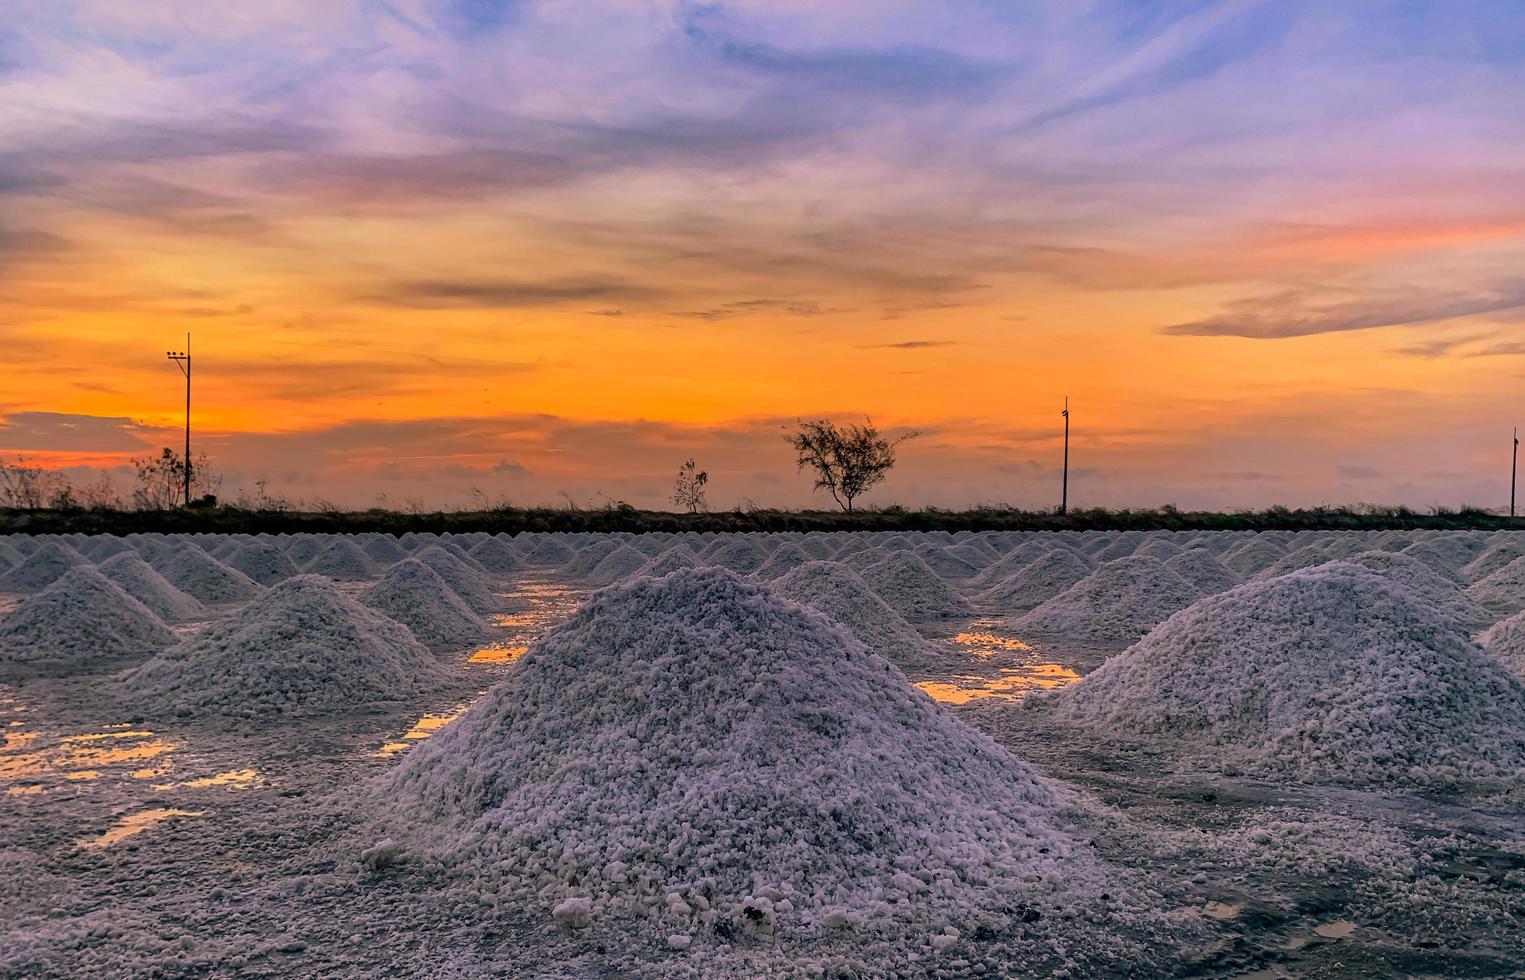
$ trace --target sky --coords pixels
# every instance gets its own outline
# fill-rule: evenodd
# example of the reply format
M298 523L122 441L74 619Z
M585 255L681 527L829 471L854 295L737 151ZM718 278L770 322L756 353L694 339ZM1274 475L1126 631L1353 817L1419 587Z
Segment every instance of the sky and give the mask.
M132 460L182 439L184 379L163 354L192 344L195 449L208 453L229 499L263 481L270 495L350 506L463 506L484 502L664 505L684 458L709 471L711 507L824 505L782 438L798 418L871 419L889 433L917 432L869 504L1054 506L1058 499L1064 398L1072 405L1071 504L1229 508L1359 502L1507 506L1511 426L1525 422L1525 31L1518 0L1055 0L1051 2L541 2L537 0L7 0L0 20L0 458L25 457L83 480L102 469L127 486Z

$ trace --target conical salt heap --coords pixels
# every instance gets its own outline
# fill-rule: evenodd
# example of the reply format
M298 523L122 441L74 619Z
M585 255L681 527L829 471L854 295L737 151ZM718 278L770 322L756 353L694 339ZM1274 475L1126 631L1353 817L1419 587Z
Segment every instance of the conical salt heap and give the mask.
M1180 576L1193 586L1196 592L1204 596L1226 591L1241 583L1240 577L1223 565L1211 552L1201 548L1191 548L1180 552L1165 561L1165 567Z
M771 554L752 536L748 535L729 535L718 539L702 559L706 565L723 567L742 574L752 573L763 566Z
M173 634L157 615L91 566L74 567L41 591L23 600L0 623L0 665L17 666L48 673L121 665L122 658L151 656L175 642Z
M661 577L679 570L698 567L700 563L686 546L675 545L648 561L633 573L630 577Z
M414 558L407 558L393 565L378 582L360 595L361 602L409 628L419 641L435 652L466 649L485 641L490 635L489 625L428 565Z
M1516 679L1525 685L1525 610L1496 624L1479 638L1480 644L1500 662Z
M35 549L18 564L0 576L0 593L31 594L44 589L73 568L89 564L74 549L55 541L46 541Z
M1156 737L1169 749L1231 771L1286 778L1352 782L1443 784L1474 778L1518 778L1525 769L1525 689L1469 638L1461 624L1377 573L1349 563L1335 562L1212 596L1173 616L1138 643L1053 698L1058 714L1110 735Z
M560 569L560 573L574 580L584 580L611 553L620 547L619 543L609 538L602 538L579 549Z
M649 560L647 555L631 546L621 544L607 555L584 579L585 584L591 587L600 587L620 581L628 577L644 566Z
M524 563L513 546L503 539L495 536L490 536L469 549L468 555L490 572L499 575L506 575L523 569Z
M476 887L567 912L572 925L659 930L657 936L703 930L695 945L714 944L712 928L791 939L838 927L873 929L912 950L934 928L983 924L1029 949L1058 940L1042 933L1062 908L1067 931L1076 908L1101 909L1108 879L1092 852L1065 833L1062 792L910 686L899 671L816 613L772 595L763 586L720 568L703 568L643 579L599 592L566 623L543 638L467 714L415 748L377 788L379 820L399 844L464 866Z
M981 603L1003 615L1012 616L1027 612L1085 578L1091 573L1090 566L1073 551L1065 548L1057 548L1039 557L1025 560L1003 579L995 581L979 597Z
M375 564L353 539L346 535L334 535L325 545L305 566L306 573L323 575L338 581L362 581L376 577L378 570Z
M263 588L243 574L218 561L195 544L183 543L176 548L151 561L156 570L179 589L205 603L212 604L242 601L263 593Z
M380 567L387 567L408 557L410 553L399 544L396 538L389 534L378 533L365 536L359 543L367 556Z
M895 551L885 558L859 570L859 574L874 592L907 620L913 623L970 615L973 608L918 556L909 551Z
M1494 623L1525 609L1525 556L1514 560L1471 585L1465 590L1465 594L1488 614Z
M207 611L200 601L175 587L134 551L129 550L110 557L98 566L98 570L166 622L182 623L207 616Z
M301 573L297 565L285 551L271 543L263 541L251 541L235 549L223 563L238 571L261 586L271 586Z
M774 580L798 567L814 560L811 555L803 550L794 543L786 541L778 546L754 573L757 580L766 582Z
M1102 564L1097 570L1071 587L1047 600L1016 621L1013 628L1020 632L1044 636L1064 636L1106 643L1130 642L1137 639L1178 610L1189 605L1200 597L1196 588L1157 559L1148 557L1127 557Z
M904 618L872 591L859 575L845 566L835 562L815 561L800 566L770 583L769 587L775 594L813 608L844 628L869 649L905 669L924 669L944 659L938 649L920 635Z
M458 557L453 552L436 544L422 547L412 556L436 572L468 605L479 613L488 612L501 607L502 602L494 592L492 583L486 573Z
M1513 532L1500 532L1489 536L1486 547L1470 562L1460 569L1463 579L1468 582L1475 583L1525 555L1525 534Z
M443 685L450 675L407 628L343 594L329 578L305 574L283 582L241 610L123 676L123 684L130 698L146 712L233 717L254 717L412 698Z
M564 564L574 556L573 550L557 536L545 535L529 536L529 540L517 539L516 543L526 563L535 566L559 566Z

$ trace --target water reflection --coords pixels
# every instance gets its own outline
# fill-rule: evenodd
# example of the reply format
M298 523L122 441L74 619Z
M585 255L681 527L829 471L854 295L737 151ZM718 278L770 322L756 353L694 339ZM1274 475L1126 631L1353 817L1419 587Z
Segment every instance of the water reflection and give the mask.
M263 777L254 769L236 769L210 776L173 783L153 784L152 789L161 791L177 788L194 788L227 787L231 789L250 789L263 784Z
M426 714L419 718L401 737L402 741L388 741L375 754L380 757L389 758L409 748L418 741L428 738L437 731L464 714L469 710L469 704L462 704L449 713Z
M475 651L468 659L466 663L477 664L494 664L503 665L512 663L529 650L527 646L521 645L516 646L490 647Z
M99 777L101 769L162 756L173 751L176 746L149 731L128 729L61 736L51 743L36 732L7 732L5 745L0 750L0 781L60 773L71 779L91 779Z
M1056 689L1079 680L1080 674L1056 662L1002 668L996 676L955 675L947 681L920 681L915 685L939 702L957 705L966 704L976 700L1016 700L1035 690Z
M991 656L999 652L1024 652L1033 650L1030 645L1016 638L1003 636L989 630L973 630L959 633L953 637L953 643L971 648L971 651L980 656Z
M154 808L125 816L99 837L79 840L76 845L86 848L104 848L138 834L163 821L177 817L200 817L205 811L191 811L174 808Z

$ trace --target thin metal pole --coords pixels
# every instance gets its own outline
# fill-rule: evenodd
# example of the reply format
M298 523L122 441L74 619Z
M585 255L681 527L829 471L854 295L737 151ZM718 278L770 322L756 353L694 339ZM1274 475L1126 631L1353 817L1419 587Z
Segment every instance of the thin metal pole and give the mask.
M1067 514L1068 457L1069 453L1069 439L1070 417L1068 406L1068 399L1066 395L1064 409L1062 413L1064 420L1063 476L1062 481L1062 497L1060 515Z
M1513 434L1513 447L1511 474L1510 517L1514 518L1516 514L1516 494L1518 459L1519 443L1518 428L1516 427Z
M191 456L191 358L190 335L188 332L187 336L185 364L186 386L184 473L184 502L186 507L190 507L191 501L192 469Z

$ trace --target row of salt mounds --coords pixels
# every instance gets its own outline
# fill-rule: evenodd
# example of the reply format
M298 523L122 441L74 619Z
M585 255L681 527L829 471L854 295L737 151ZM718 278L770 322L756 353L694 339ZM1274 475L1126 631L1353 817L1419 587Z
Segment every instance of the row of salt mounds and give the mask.
M1525 534L1512 534L1494 534L1490 539L1488 546L1474 559L1460 570L1465 580L1475 583L1485 578L1494 572L1525 556Z
M968 583L968 587L974 589L988 589L1001 583L1021 572L1031 564L1056 552L1068 553L1089 572L1093 566L1086 556L1051 536L1046 535L1041 538L1033 538L1016 547L989 565Z
M753 574L760 581L766 582L774 580L816 559L793 542L786 541L777 547Z
M972 609L967 601L955 591L918 556L909 551L897 551L857 572L876 595L908 621L915 623L939 619L972 615Z
M546 536L537 536L526 542L517 542L524 561L528 564L536 566L562 566L573 557L574 552L566 543L554 537Z
M1335 562L1212 596L1179 613L1080 682L1053 695L1060 715L1107 733L1152 736L1181 751L1231 771L1320 781L1443 784L1462 779L1519 776L1525 764L1525 690L1467 636L1464 626L1395 583L1357 564Z
M283 582L242 610L124 675L123 683L130 696L145 712L242 717L290 713L362 703L405 699L439 688L448 678L448 673L405 627L343 594L331 579L306 574Z
M517 572L523 568L524 563L512 546L502 539L492 535L469 549L468 555L491 573L502 576Z
M378 582L361 594L360 601L408 627L417 639L430 649L439 652L469 648L486 640L490 633L488 625L430 566L415 558L406 558L392 566Z
M388 534L377 533L365 536L361 546L367 556L379 566L389 566L408 557L410 553L398 543L397 539Z
M1525 612L1520 612L1496 624L1479 638L1479 642L1518 680L1525 684Z
M500 607L501 601L495 593L492 579L484 570L441 545L435 544L422 547L412 556L427 565L434 571L473 609L480 613L492 611Z
M1518 558L1469 586L1465 594L1486 612L1493 621L1501 620L1525 608L1525 558Z
M417 747L375 790L390 833L463 865L488 888L569 911L574 903L583 924L667 913L662 932L727 922L750 934L808 935L827 925L864 924L906 930L976 922L1021 929L1008 911L1025 905L1046 915L1096 904L1109 883L1099 861L1061 828L1062 793L910 686L899 671L824 618L724 569L702 567L603 590L534 646L465 716Z
M564 575L573 579L586 579L605 558L621 546L618 542L609 538L602 538L579 549L563 566L560 571Z
M1037 558L1025 561L1006 577L995 581L978 597L981 602L999 610L1005 615L1015 615L1027 612L1091 574L1091 567L1074 552L1064 548L1057 548Z
M37 671L54 672L119 664L123 658L151 656L174 643L174 635L155 613L89 565L70 570L41 591L26 598L0 622L0 664L24 665Z
M45 588L72 569L89 563L72 548L56 541L46 541L35 549L18 564L0 577L0 593L32 594Z
M645 553L625 544L620 544L606 555L584 580L587 585L594 587L609 585L629 577L640 569L650 560Z
M130 550L113 555L98 566L100 572L152 611L160 618L167 622L181 623L199 619L207 615L207 611L200 601L178 589L134 551Z
M150 562L173 585L204 603L217 604L247 600L263 592L263 588L243 574L218 561L195 544L184 544Z
M690 550L680 545L676 545L649 560L633 573L629 578L644 577L654 577L659 578L683 569L698 567L699 563Z
M223 563L240 572L259 585L270 586L300 574L300 569L285 551L273 544L263 541L254 541L243 544L230 554Z
M319 574L340 581L360 581L373 578L379 573L374 563L356 542L349 536L336 536L306 564L305 571L310 574Z
M859 575L845 566L835 562L813 561L800 566L770 583L768 587L775 594L816 610L843 627L870 650L905 669L924 669L941 661L940 651L920 635L902 616L875 594Z
M1195 587L1154 557L1128 557L1106 562L1088 576L1014 621L1013 629L1039 635L1071 637L1106 643L1133 642L1177 611L1196 601L1200 596Z

